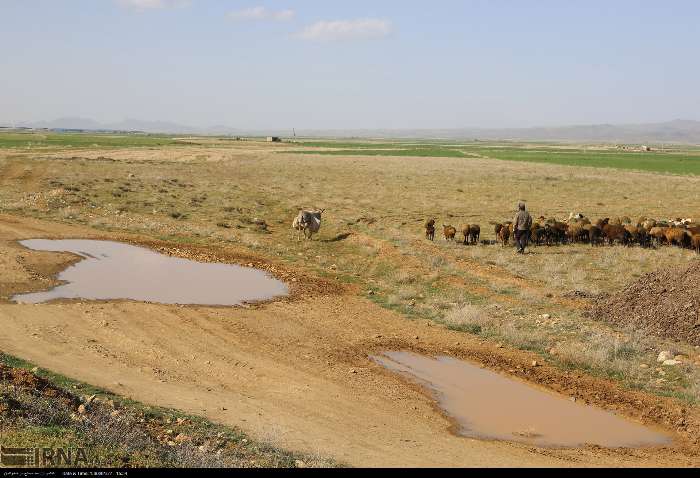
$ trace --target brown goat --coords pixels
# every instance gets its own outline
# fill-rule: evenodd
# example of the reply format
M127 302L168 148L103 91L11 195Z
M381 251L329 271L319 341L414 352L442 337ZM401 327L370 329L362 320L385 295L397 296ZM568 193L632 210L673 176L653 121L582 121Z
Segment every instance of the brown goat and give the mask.
M468 244L470 231L470 227L469 223L464 225L460 226L460 231L463 236L463 244L466 245Z
M444 237L446 241L454 240L456 235L456 228L450 225L447 225L443 224L443 231Z
M435 232L435 219L430 218L432 219L427 220L425 224L425 231L426 237L427 239L432 241L434 240Z
M660 245L665 242L666 239L665 234L667 227L653 226L649 231L649 236L655 240L657 245Z
M507 246L510 236L510 226L507 222L506 224L497 224L495 230L497 238L501 242L503 246Z
M471 224L470 227L469 233L470 237L470 242L474 244L478 243L480 236L480 226L477 224Z
M690 238L688 233L684 228L676 227L666 228L665 234L665 238L669 245L676 245L682 247L687 247L690 242Z
M623 226L619 225L612 224L608 224L603 227L603 234L606 238L609 245L613 245L615 241L617 241L622 244L628 244L630 237L629 233Z
M691 240L691 246L696 252L696 253L700 254L700 233L692 235Z
M545 238L546 233L545 228L538 223L534 223L530 230L530 242L536 245L541 245Z
M588 231L588 236L590 244L593 246L600 243L602 236L602 228L594 224L588 224L583 227Z
M567 237L569 238L570 242L575 243L587 240L588 236L588 232L580 222L575 222L577 223L570 224L566 232Z
M690 226L686 229L690 232L691 236L693 235L700 234L700 226Z

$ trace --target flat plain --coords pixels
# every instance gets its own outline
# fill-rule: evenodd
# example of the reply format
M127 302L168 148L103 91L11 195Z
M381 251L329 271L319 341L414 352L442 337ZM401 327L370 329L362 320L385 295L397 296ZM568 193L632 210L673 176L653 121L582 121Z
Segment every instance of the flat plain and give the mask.
M493 223L512 219L517 202L524 199L533 215L566 219L572 211L592 217L700 218L700 152L693 147L665 146L663 151L639 152L602 145L419 141L352 141L306 140L279 143L221 138L114 135L46 135L0 134L0 245L3 275L0 279L0 350L48 369L145 403L178 409L242 429L267 443L353 465L649 465L698 464L700 352L693 346L598 322L585 315L600 294L618 291L647 272L698 261L697 255L686 249L575 245L532 247L524 257L498 244L463 245L441 239L439 226L434 243L424 239L423 223L430 216L447 225L480 224L484 241L494 240ZM512 443L469 440L450 434L450 419L442 414L426 391L382 369L369 358L384 349L451 355L675 433L677 445L660 450L536 449ZM200 260L258 264L296 285L289 299L248 308L183 307L116 301L64 301L35 306L12 304L11 294L48 288L67 255L27 251L16 244L19 239L64 237L125 240ZM299 241L290 224L299 208L325 208L321 232L311 241ZM657 367L657 353L670 348L689 358L680 367Z

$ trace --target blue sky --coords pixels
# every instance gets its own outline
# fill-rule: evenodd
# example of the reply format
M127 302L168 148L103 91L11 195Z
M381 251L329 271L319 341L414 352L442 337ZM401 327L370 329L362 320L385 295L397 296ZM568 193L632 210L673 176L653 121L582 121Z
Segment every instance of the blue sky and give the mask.
M700 120L700 2L675 0L584 0L336 1L138 0L0 0L0 121L35 121L76 115L106 122L129 118L171 121L195 126L224 125L239 128L411 128L520 127L546 125L655 122L679 118Z

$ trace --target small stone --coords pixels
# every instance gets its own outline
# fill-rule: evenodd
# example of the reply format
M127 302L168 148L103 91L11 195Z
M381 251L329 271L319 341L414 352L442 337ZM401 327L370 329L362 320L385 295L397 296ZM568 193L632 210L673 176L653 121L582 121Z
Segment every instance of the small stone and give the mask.
M349 373L354 374L358 373L357 372L357 370L355 369L351 369L349 372Z
M669 351L661 351L658 356L657 358L657 362L662 362L673 359L674 355Z
M87 410L84 404L80 404L77 410L79 414L83 415L87 413Z
M374 291L370 289L370 290L367 291L367 294L371 296L376 294L375 293Z
M504 347L502 343L497 343L496 346L496 348L501 349Z
M650 367L648 366L650 365L643 363L641 365L640 363L640 368L646 369Z
M113 410L110 414L111 417L116 417L120 415L120 414L119 410Z
M96 398L97 397L96 394L93 394L91 395L85 399L85 400L87 404L91 404Z
M36 373L40 370L39 369L38 367L33 367L31 370L31 372Z
M549 315L551 314L543 314L539 316L541 319L545 320L549 320L551 316Z
M675 366L681 364L682 362L678 360L672 359L668 359L670 360L665 360L662 364L662 365L667 366Z
M306 465L303 461L299 460L295 460L295 464L297 468L304 468Z
M532 366L535 367L541 366L540 365L537 360L533 360L532 362Z

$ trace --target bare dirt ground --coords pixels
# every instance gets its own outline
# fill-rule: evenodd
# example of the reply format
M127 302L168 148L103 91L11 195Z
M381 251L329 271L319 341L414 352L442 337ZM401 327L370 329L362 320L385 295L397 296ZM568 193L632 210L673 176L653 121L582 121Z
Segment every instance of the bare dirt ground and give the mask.
M0 297L0 349L62 374L150 404L176 408L226 424L237 425L253 435L289 449L320 454L354 466L699 466L700 419L696 408L684 406L680 401L625 389L614 382L551 366L532 366L535 354L508 348L495 348L493 343L423 320L410 320L359 296L352 286L335 284L292 269L233 245L206 251L200 246L172 246L173 254L233 262L253 262L283 276L296 278L299 286L289 299L248 308L184 307L118 301L100 302L69 301L38 305L17 305L5 300L11 293L46 288L53 284L53 274L75 259L71 255L28 251L15 242L27 238L113 238L156 246L138 235L110 234L94 229L10 215L0 215ZM446 354L475 361L493 369L612 410L639 421L674 433L675 445L664 449L608 450L593 447L568 450L540 449L522 445L461 438L452 433L453 424L436 409L434 402L422 389L374 364L368 357L380 351L400 349L430 354Z

